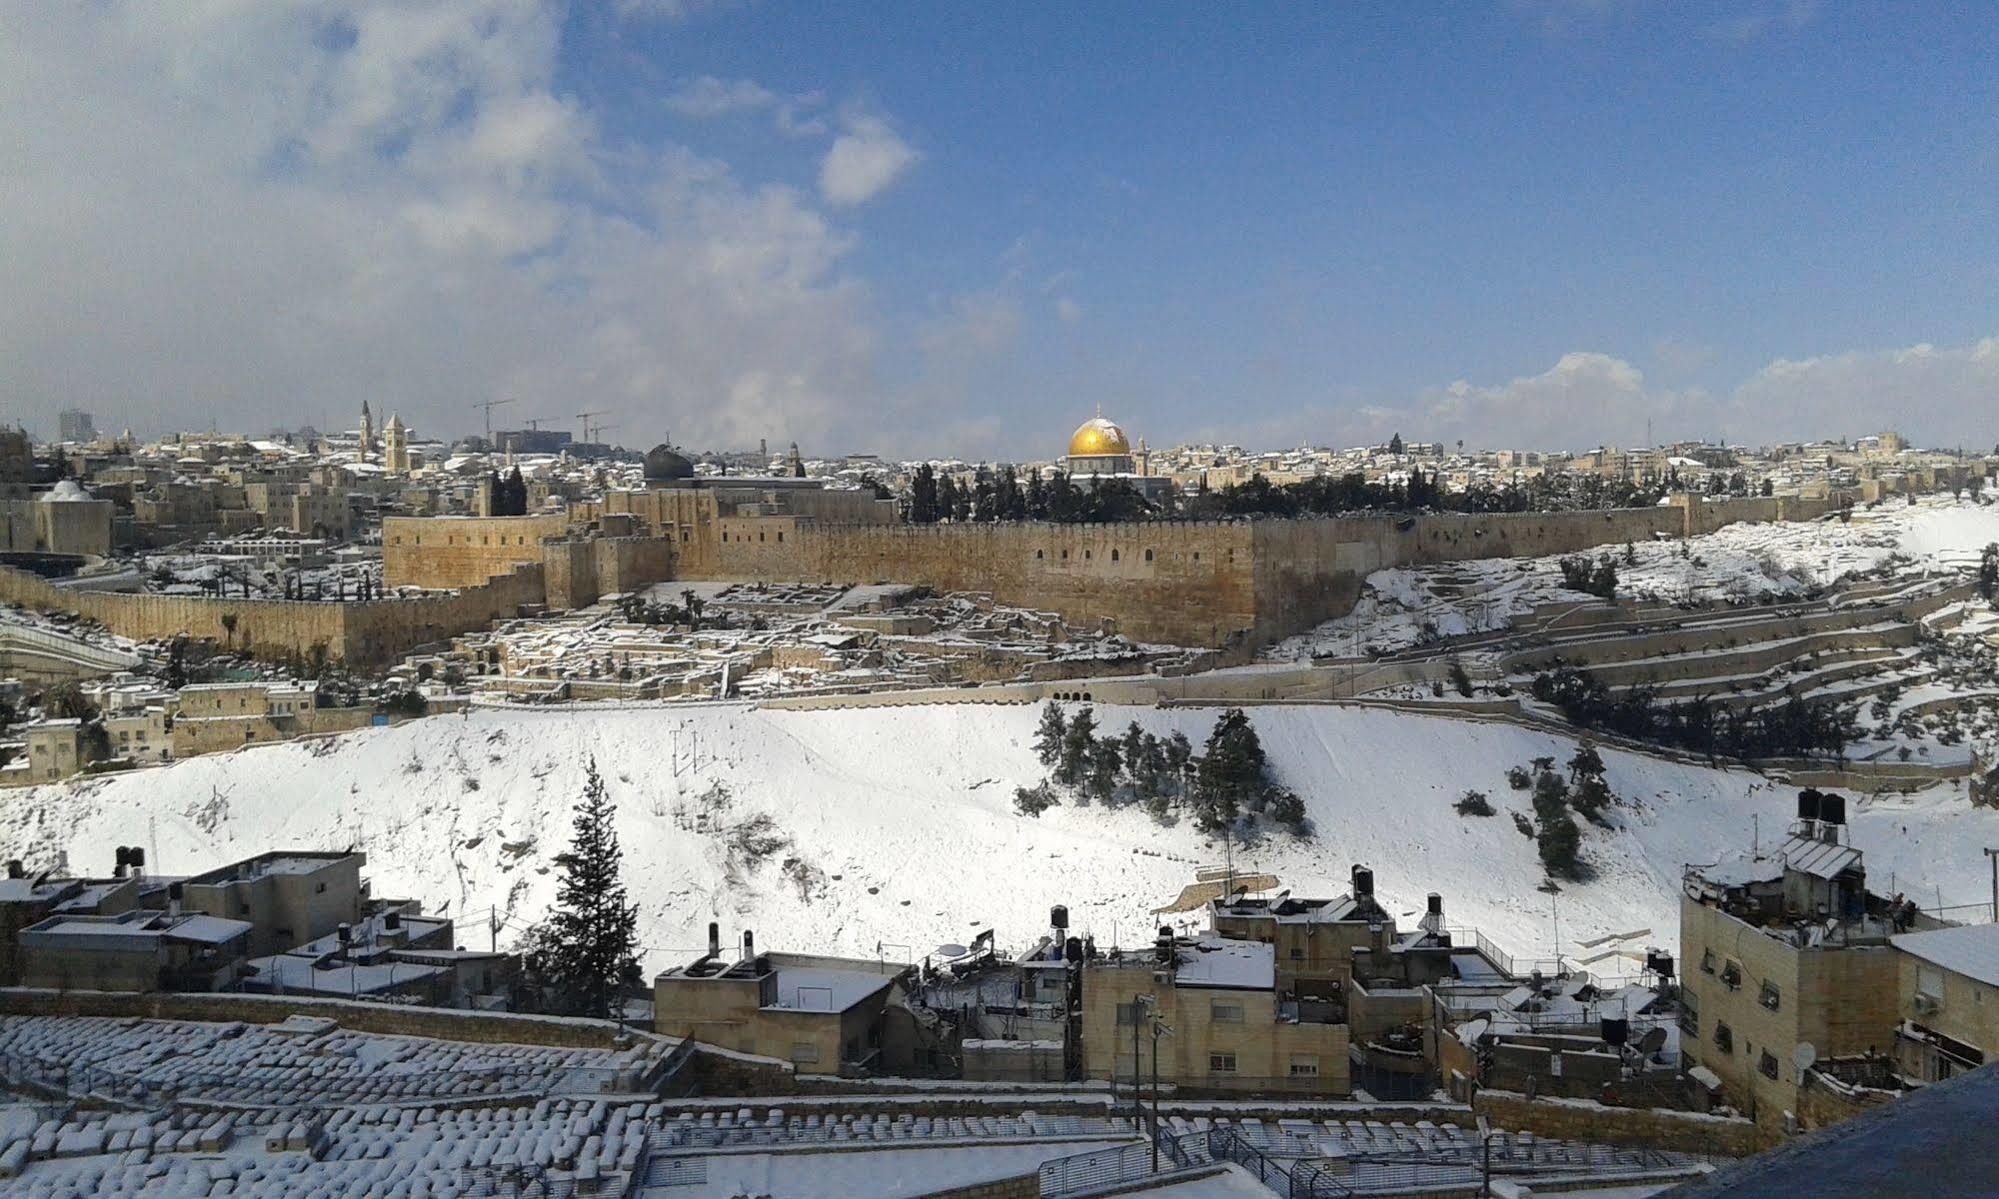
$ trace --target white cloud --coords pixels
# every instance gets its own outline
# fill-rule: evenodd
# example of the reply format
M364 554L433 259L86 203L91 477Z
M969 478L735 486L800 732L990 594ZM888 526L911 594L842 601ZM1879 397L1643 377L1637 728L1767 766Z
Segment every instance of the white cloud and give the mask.
M745 112L771 112L774 127L783 134L795 137L816 136L824 133L827 127L823 120L809 114L824 103L823 93L814 92L792 95L781 94L751 80L723 80L713 76L700 76L685 83L666 98L666 106L677 113L697 119L713 119Z
M780 99L777 93L751 80L723 80L711 75L705 75L688 81L667 97L665 103L671 109L681 114L701 118L712 118L742 111L756 111L776 106Z
M619 438L638 445L666 430L697 446L775 436L810 444L873 435L877 399L875 323L865 287L842 270L851 237L797 190L745 183L728 166L669 144L605 146L595 114L553 86L564 12L551 0L316 0L300 4L0 3L0 162L0 257L15 280L35 279L33 302L0 305L0 407L44 429L70 403L94 410L107 427L346 425L364 398L411 421L422 434L450 435L478 426L475 399L519 394L513 415L563 421L584 407L611 408Z
M1654 441L1706 438L1756 444L1820 437L1855 437L1894 428L1925 445L1983 447L1999 439L1999 337L1989 337L1963 347L1940 348L1927 344L1882 351L1856 351L1799 360L1776 359L1724 394L1654 386L1633 364L1607 353L1568 353L1547 371L1498 384L1478 385L1462 380L1420 393L1405 403L1309 409L1286 431L1315 440L1351 444L1383 440L1396 431L1413 440L1465 440L1468 445L1585 449L1606 444L1642 446L1649 427Z
M846 207L862 204L876 197L921 157L918 152L901 138L886 121L874 116L854 115L843 120L843 132L836 137L822 161L819 176L820 193L829 204Z
M1055 310L1058 317L1066 323L1073 323L1079 321L1083 315L1083 310L1080 304L1072 298L1065 296L1057 298L1055 302Z

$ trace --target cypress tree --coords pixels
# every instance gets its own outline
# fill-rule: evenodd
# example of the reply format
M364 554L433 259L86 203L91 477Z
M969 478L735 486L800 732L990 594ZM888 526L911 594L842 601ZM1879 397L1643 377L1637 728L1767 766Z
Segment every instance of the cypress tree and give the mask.
M630 903L621 876L622 854L614 824L615 810L593 758L588 762L584 792L576 808L571 849L555 858L561 872L556 905L547 922L544 970L559 1009L569 1014L610 1018L616 1015L623 995L640 982L636 933L637 906Z

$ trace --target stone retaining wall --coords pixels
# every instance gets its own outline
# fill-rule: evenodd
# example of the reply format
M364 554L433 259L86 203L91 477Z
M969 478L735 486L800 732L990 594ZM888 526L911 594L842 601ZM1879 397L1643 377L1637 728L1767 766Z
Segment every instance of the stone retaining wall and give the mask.
M1613 1107L1583 1099L1530 1099L1518 1093L1481 1090L1474 1096L1473 1111L1488 1118L1495 1127L1559 1138L1624 1146L1738 1157L1748 1156L1772 1143L1770 1135L1745 1118L1658 1109Z

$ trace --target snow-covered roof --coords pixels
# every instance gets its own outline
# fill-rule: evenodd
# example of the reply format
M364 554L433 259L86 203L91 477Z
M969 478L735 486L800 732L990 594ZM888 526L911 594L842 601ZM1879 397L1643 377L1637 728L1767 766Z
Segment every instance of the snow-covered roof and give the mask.
M50 490L38 498L41 503L88 502L95 499L75 480L66 478L58 481Z
M1895 948L1947 970L1990 985L1999 985L1999 925L1983 924L1940 929L1896 936L1890 939Z
M843 1012L888 988L894 982L890 976L863 971L816 967L786 968L777 970L775 1003L767 1006L776 1009L804 1011Z
M1175 986L1254 990L1269 990L1275 987L1274 947L1266 943L1205 936L1182 948L1175 976Z

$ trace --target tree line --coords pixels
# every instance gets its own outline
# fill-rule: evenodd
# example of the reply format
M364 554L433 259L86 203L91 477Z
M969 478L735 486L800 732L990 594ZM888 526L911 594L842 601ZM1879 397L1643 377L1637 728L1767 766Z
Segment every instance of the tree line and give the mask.
M1040 785L1016 789L1015 806L1023 815L1039 815L1067 795L1080 804L1095 802L1110 808L1136 804L1161 821L1185 813L1202 833L1253 832L1266 823L1304 837L1311 832L1302 798L1277 783L1253 725L1241 709L1230 708L1219 717L1198 756L1186 735L1177 731L1161 738L1131 722L1123 732L1099 733L1094 710L1086 705L1070 716L1053 700L1045 706L1035 740L1036 755L1050 774Z
M1713 702L1703 695L1681 703L1660 703L1653 687L1644 684L1615 693L1587 671L1560 664L1555 669L1537 674L1529 690L1538 701L1555 706L1572 725L1704 754L1711 762L1719 758L1748 760L1771 757L1824 755L1844 759L1845 748L1859 735L1856 715L1834 703L1791 695L1780 703L1740 709Z

